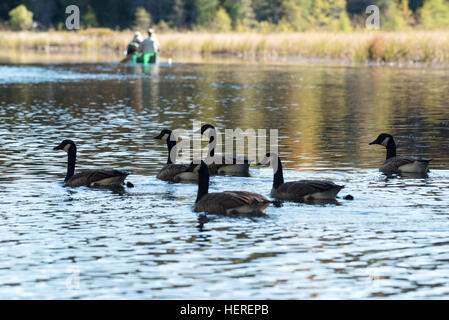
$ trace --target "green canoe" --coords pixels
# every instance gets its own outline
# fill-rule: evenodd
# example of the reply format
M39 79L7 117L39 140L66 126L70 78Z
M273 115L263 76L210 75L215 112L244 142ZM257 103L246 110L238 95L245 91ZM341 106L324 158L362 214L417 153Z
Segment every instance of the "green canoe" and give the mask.
M145 54L134 54L133 57L133 63L154 64L157 63L159 59L158 54L156 53L147 53Z

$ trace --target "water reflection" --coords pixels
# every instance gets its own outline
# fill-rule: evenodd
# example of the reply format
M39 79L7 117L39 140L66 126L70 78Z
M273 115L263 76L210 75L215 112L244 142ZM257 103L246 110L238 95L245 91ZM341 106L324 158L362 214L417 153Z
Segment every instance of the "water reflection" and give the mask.
M448 79L445 69L400 69L385 67L351 67L185 64L161 65L156 68L91 63L18 66L3 65L0 81L0 257L0 297L7 298L233 298L361 298L387 296L402 298L446 297L449 271L445 262L449 256L448 219L449 172ZM212 123L220 130L227 128L279 128L279 151L284 163L286 181L305 179L328 179L345 186L337 203L315 204L286 202L267 208L267 218L239 218L197 215L191 210L198 186L166 184L154 177L166 160L166 148L151 139L163 128L192 128L192 119ZM66 137L79 143L77 168L98 167L118 167L133 173L129 178L136 187L121 192L100 189L63 187L65 164L50 148ZM433 158L428 177L386 177L376 170L385 158L367 144L381 132L389 132L396 137L400 153ZM247 190L269 195L272 182L272 169L251 167L251 178L212 177L210 191ZM74 270L79 270L79 288L68 287L65 283ZM19 67L36 76L31 79L8 75ZM353 202L342 198L348 194L355 196Z

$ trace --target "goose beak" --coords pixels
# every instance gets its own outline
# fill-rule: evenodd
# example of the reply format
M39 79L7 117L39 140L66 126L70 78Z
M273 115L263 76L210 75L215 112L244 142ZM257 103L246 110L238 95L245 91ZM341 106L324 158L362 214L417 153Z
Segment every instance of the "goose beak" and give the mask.
M159 135L154 137L153 139L159 139L159 141L162 137L162 136L160 133Z
M368 144L371 145L376 144L376 140L371 142Z
M63 149L61 145L59 145L55 147L54 146L53 150L62 150Z

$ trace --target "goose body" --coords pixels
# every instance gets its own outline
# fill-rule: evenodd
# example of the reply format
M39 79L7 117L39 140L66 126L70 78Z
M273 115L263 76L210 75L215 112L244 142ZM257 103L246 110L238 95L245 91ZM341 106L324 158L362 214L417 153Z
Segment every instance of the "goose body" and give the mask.
M339 191L344 187L336 184L330 181L312 180L298 180L300 181L287 182L283 184L277 188L272 188L271 195L275 198L281 200L297 201L306 200L328 200L335 199Z
M168 155L167 164L162 167L158 173L156 177L161 180L171 182L176 182L196 183L198 180L198 175L193 172L186 171L190 166L186 164L176 164L174 159L172 162L172 156L176 154L176 140L174 136L172 136L172 131L164 128L158 136L153 138L166 142L168 151Z
M344 186L338 185L333 182L325 180L303 180L288 182L284 182L283 176L282 165L281 161L277 154L273 153L267 153L265 157L261 162L261 164L265 164L272 162L274 174L273 179L273 186L271 191L271 195L278 200L298 201L323 200L333 200Z
M63 140L58 146L53 149L56 150L65 150L68 154L67 174L65 178L65 185L70 187L91 186L123 186L126 178L129 174L128 172L112 169L95 169L83 171L75 174L76 150L76 144L71 140Z
M221 175L249 176L249 169L250 163L249 159L243 156L232 154L215 154L216 138L216 131L214 127L210 124L206 124L201 127L200 131L202 135L206 135L209 139L209 149L208 156L205 160L209 170L209 174L214 175L218 174Z
M223 191L225 192L213 193L209 193L202 198L195 205L195 212L204 212L212 214L234 215L235 214L254 215L265 214L265 209L269 206L270 202L267 198L261 195L254 193L243 191Z
M416 157L396 156L398 157L393 157L388 159L380 166L379 171L380 171L386 174L403 173L427 173L430 160L428 159Z
M213 193L208 193L209 181L209 173L207 165L202 160L199 169L199 178L197 199L196 200L194 210L196 212L205 212L211 214L233 215L237 214L248 215L264 215L266 208L272 203L267 198L260 194L244 191L228 191Z
M396 145L392 136L384 133L379 135L377 139L371 142L370 145L374 144L378 144L384 146L387 150L387 154L386 159L382 165L380 166L379 171L388 174L413 173L417 173L424 174L429 171L428 167L431 160L426 158L410 156L396 156Z
M193 181L197 181L198 177L197 176L193 174L185 173L185 171L188 167L188 165L182 164L166 164L161 168L156 177L161 180L166 181L172 182Z
M212 175L226 175L245 176L249 176L249 161L246 157L230 154L215 154L213 149L209 151L209 156L204 161L208 164L209 173Z
M102 169L100 170L89 170L78 173L73 176L67 181L66 180L66 185L70 187L91 186L124 186L124 181L129 174L129 173L122 171L111 169Z

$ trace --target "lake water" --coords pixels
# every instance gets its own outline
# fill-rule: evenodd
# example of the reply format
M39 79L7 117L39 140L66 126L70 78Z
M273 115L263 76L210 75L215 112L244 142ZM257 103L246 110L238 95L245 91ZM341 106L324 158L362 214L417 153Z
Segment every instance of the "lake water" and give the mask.
M447 298L449 294L449 69L318 65L279 65L231 63L177 63L148 67L93 63L54 63L0 64L0 298L91 299L266 299ZM345 186L336 204L314 205L288 202L279 207L268 207L266 218L233 218L209 215L206 220L192 210L198 187L186 184L168 184L154 177L167 158L166 148L152 139L162 128L184 128L192 131L192 120L212 123L219 129L279 129L279 153L284 163L286 180L305 179L330 179ZM62 140L71 138L78 143L77 168L114 167L132 172L128 179L136 186L121 191L63 187L67 154L51 150ZM433 158L428 178L387 178L376 170L385 158L385 150L379 146L367 146L382 131L396 136L399 154L418 155ZM269 195L272 179L272 168L251 166L249 178L215 177L211 179L211 191L246 190ZM352 202L341 198L348 193L355 197Z

